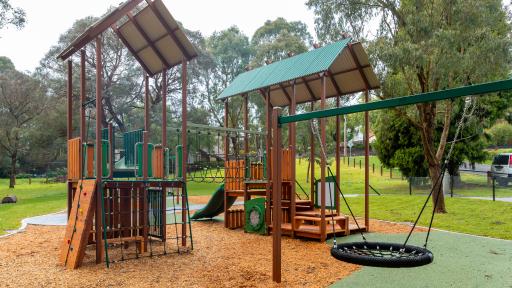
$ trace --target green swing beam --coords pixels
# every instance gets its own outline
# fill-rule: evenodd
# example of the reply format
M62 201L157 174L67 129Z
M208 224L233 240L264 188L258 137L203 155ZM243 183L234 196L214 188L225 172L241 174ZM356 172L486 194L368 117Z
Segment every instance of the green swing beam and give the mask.
M361 112L385 109L422 103L452 99L465 96L476 95L497 92L512 89L512 79L506 79L508 80L503 80L449 89L400 97L373 102L343 107L327 109L289 116L279 116L278 121L279 125L310 120L320 118L326 118L341 115L351 114Z

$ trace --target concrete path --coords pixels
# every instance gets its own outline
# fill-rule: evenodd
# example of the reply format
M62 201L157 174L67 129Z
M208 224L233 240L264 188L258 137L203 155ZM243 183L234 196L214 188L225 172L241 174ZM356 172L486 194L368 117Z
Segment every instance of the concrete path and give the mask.
M26 229L27 225L34 225L57 226L67 226L67 215L65 210L60 212L38 216L22 219L20 228L13 230L6 230L7 234L0 236L0 238L6 237L20 232ZM207 205L205 204L190 204L189 207L190 211L202 209ZM172 222L170 217L173 213L173 211L167 211L168 219L169 219L168 223ZM237 201L232 205L244 205L243 201ZM181 204L177 204L176 207L177 209L181 209ZM168 204L167 209L172 209L172 205ZM179 211L175 212L179 214ZM170 203L170 201L167 202Z

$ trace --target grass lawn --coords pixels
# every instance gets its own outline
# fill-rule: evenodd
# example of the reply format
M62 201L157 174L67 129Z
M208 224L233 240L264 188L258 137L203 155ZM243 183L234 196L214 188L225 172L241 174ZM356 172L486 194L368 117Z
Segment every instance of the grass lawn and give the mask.
M435 214L433 227L445 230L483 236L512 240L512 203L500 202L494 202L486 200L455 198L446 198L447 214ZM389 195L375 196L370 198L370 218L398 222L414 222L426 198L427 197L421 196ZM364 200L362 196L355 198L347 198L349 204L356 215L364 215ZM432 208L431 200L420 219L419 225L424 226L428 226L430 219ZM343 202L341 210L345 213L349 213Z
M43 184L44 179L33 179L29 186L27 179L18 179L15 189L8 189L8 179L0 179L0 198L9 195L16 195L18 200L17 204L0 204L0 235L5 234L5 230L10 230L19 228L20 222L23 218L56 212L66 208L66 184L61 183L57 184Z
M508 203L455 198L447 198L446 203L449 213L445 215L437 215L434 223L434 227L447 230L507 239L512 239L512 203ZM402 179L398 171L393 171L392 178L388 169L384 169L381 176L380 165L376 157L371 157L371 163L375 165L375 171L370 167L370 184L384 196L378 196L371 192L371 218L401 222L413 222L419 210L430 187L413 188L413 196L409 196L409 183ZM41 179L35 179L30 186L27 180L21 179L13 191L8 191L8 179L0 179L0 196L15 194L20 202L14 205L0 205L0 235L7 230L19 228L21 219L29 217L58 211L66 208L66 201L65 184L43 184ZM345 194L362 194L364 186L364 169L359 169L359 161L364 157L352 157L349 164L341 162L341 188ZM491 196L492 189L488 185L484 176L462 174L463 185L455 189L455 194L470 196ZM204 183L188 182L189 195L211 195L220 184L216 183ZM307 181L307 161L303 160L297 162L297 179L308 194L311 186ZM362 215L362 197L349 198L357 214ZM512 188L498 188L496 191L497 197L512 197ZM428 216L424 216L421 220L420 225L427 225ZM317 165L315 178L320 178L320 172ZM353 167L353 158L357 166ZM334 172L334 160L331 165ZM301 191L297 189L298 193L302 196ZM342 210L347 212L346 208Z

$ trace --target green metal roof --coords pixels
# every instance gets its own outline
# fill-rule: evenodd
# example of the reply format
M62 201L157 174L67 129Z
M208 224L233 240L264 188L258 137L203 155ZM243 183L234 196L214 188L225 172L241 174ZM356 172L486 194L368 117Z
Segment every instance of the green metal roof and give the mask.
M351 37L346 39L286 59L243 73L236 77L233 81L216 99L222 99L246 93L296 79L322 72L327 71L346 46L352 41Z

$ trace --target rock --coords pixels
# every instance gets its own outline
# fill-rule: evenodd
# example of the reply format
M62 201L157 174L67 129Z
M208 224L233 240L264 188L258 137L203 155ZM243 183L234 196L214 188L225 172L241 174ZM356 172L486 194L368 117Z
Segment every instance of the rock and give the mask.
M15 203L17 202L17 197L15 196L7 196L3 198L1 202L2 204Z

